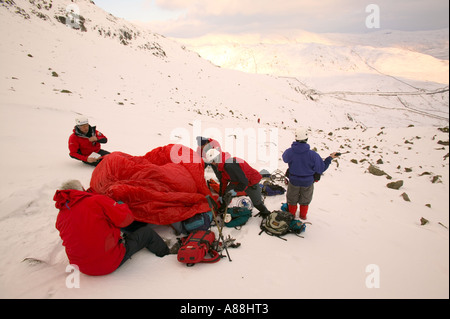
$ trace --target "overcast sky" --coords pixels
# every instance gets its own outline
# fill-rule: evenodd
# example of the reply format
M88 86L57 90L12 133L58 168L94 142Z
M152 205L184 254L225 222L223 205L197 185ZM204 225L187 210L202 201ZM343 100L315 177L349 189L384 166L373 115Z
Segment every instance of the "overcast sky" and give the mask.
M361 33L386 29L409 31L428 30L440 29L449 27L449 0L300 0L94 0L97 5L113 15L132 21L148 22L155 32L172 37L196 37L212 33L257 33L261 34L270 33L276 33L285 34L294 29L320 33L326 32L335 33ZM373 6L366 11L369 4L375 4L376 11ZM367 25L366 21L370 21L371 29Z

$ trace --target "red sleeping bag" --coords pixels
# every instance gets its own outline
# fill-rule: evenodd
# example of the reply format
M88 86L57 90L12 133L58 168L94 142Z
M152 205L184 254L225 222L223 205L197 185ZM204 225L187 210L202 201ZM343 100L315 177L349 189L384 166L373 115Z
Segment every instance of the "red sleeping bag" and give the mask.
M205 195L211 195L204 178L204 164L200 157L190 148L177 144L171 144L152 150L144 156L133 156L119 152L114 152L104 158L95 169L92 175L90 186L95 192L106 195L117 201L121 201L128 204L136 220L152 224L166 225L185 220L199 213L210 211Z

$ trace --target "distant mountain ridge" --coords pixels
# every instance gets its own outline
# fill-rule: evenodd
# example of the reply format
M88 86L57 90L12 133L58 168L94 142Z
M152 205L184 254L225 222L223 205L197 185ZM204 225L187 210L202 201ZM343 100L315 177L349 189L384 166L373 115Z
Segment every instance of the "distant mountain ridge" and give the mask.
M323 119L315 125L323 124L341 126L347 121L366 125L408 125L412 122L422 122L424 118L433 123L448 120L448 84L430 81L434 77L442 77L449 63L420 53L392 48L376 48L342 43L354 40L345 38L333 40L325 35L302 33L291 46L285 39L231 38L222 46L221 40L212 38L209 47L214 57L227 63L218 63L201 53L202 58L190 46L165 37L145 28L109 14L88 0L0 0L0 26L5 31L0 48L3 76L0 81L4 101L27 103L31 100L42 105L55 103L68 108L82 102L87 105L107 102L124 107L140 105L169 113L166 117L188 110L194 114L236 118L255 121L263 115L271 125L287 127L298 122L300 118L314 118ZM405 73L413 62L416 69Z

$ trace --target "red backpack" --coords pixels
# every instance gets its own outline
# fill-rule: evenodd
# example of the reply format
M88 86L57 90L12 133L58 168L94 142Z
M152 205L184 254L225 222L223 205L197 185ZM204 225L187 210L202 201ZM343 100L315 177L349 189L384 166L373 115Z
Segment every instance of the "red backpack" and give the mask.
M179 262L184 263L189 267L193 266L197 263L214 263L219 261L221 257L217 251L213 249L212 245L215 240L215 233L210 231L203 231L199 230L192 233L186 238L182 240L182 245L178 252L177 258ZM206 258L207 252L210 256L210 258Z

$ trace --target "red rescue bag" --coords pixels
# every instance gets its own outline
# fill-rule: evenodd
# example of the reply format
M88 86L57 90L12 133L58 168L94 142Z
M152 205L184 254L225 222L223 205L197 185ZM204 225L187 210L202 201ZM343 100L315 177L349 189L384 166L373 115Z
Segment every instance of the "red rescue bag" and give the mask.
M179 250L177 258L179 262L184 263L189 267L193 266L197 263L214 263L219 261L221 257L219 253L215 250L212 247L215 240L215 233L211 231L203 231L195 231L186 238L182 240L182 245ZM206 254L210 254L210 258L206 258Z

